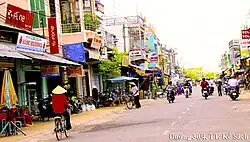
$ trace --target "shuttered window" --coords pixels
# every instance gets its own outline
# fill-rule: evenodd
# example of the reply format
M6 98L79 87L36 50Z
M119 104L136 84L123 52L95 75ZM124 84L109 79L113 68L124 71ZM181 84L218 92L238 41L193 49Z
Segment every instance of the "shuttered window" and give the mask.
M30 0L30 3L31 11L35 12L34 13L33 29L34 28L41 28L44 26L45 28L47 25L46 19L45 6L45 0ZM42 26L41 22L42 24L41 20L42 22L43 20L43 26Z

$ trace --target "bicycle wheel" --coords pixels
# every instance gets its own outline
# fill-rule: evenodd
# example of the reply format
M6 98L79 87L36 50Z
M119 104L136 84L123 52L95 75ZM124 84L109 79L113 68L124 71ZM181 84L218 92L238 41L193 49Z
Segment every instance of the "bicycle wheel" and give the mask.
M127 107L130 111L132 108L133 108L134 104L132 99L130 97L128 100L127 98L125 102Z
M55 125L56 126L55 129L56 137L59 142L61 138L62 140L62 132L61 121L60 120L56 120Z
M66 121L64 119L63 127L64 133L66 137L70 136L68 134L68 132L66 128Z

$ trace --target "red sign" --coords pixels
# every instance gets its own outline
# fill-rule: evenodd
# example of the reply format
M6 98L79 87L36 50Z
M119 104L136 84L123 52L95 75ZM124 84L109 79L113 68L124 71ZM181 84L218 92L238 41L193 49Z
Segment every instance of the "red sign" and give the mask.
M242 39L250 39L250 29L248 29L240 31L242 32Z
M22 9L18 7L14 6L10 4L8 4L7 9L6 15L6 19L5 23L13 26L16 27L32 31L32 27L34 16L34 14L30 11Z
M58 54L59 52L58 42L57 27L56 18L54 17L50 18L48 18L48 24L49 36L50 50L50 54Z

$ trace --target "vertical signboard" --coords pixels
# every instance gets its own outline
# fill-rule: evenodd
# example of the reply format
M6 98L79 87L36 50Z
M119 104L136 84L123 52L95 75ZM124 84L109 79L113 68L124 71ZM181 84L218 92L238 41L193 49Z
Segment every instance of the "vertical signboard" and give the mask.
M22 9L18 7L14 6L10 4L8 4L7 7L7 9L5 23L9 25L13 25L12 26L24 29L32 31L32 27L34 18L34 14L30 11Z
M58 54L59 52L58 42L57 27L56 18L54 17L50 18L48 18L48 22L49 38L50 50L50 54Z
M250 39L250 29L244 29L246 30L241 30L242 35L242 39Z
M241 53L240 51L241 55L241 59L244 59L249 57L249 52L250 40L248 39L242 39L240 43L240 47Z

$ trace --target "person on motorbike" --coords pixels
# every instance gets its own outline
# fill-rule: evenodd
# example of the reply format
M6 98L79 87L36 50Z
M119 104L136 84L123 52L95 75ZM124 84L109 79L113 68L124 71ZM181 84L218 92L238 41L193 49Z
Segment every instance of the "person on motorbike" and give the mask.
M228 84L231 90L231 88L236 88L237 92L239 92L239 86L237 78L236 80L236 75L233 75L231 79L229 79Z
M188 87L190 91L190 95L192 92L192 88L190 87L192 87L188 80L187 79L184 85L184 87Z
M214 86L214 81L209 79L208 77L208 81L209 87L211 89L209 89L211 92L210 91L211 95L214 91L214 87L213 84Z
M70 116L69 112L64 108L67 107L71 107L71 105L67 99L67 98L64 94L68 91L66 90L62 87L58 85L52 92L53 93L52 98L52 107L55 114L56 115L61 116L62 114L65 118L66 122L66 129L69 130L72 128L70 120Z
M204 88L208 88L209 84L205 79L206 78L202 78L201 84L200 85L202 89L201 88L202 95L203 93Z

